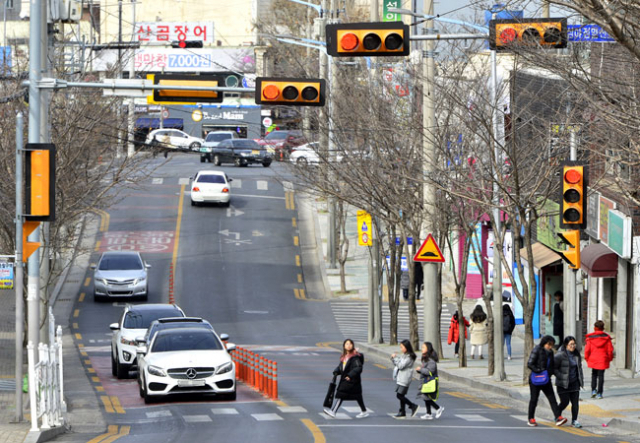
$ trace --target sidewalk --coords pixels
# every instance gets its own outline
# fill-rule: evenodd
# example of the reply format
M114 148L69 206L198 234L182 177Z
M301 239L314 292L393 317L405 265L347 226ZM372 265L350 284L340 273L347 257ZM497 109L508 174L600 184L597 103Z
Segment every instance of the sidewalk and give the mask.
M580 395L580 421L587 428L600 428L604 425L620 430L631 432L640 433L640 380L619 377L613 370L606 371L605 377L604 400L591 399L591 370L583 365L585 387ZM512 339L512 360L505 361L506 381L500 382L494 381L492 376L487 376L487 348L485 347L483 360L468 358L468 368L460 368L453 354L453 347L443 343L444 354L439 365L439 373L446 384L454 384L489 390L517 400L529 402L529 389L528 384L523 383L524 353L523 326L518 325ZM324 202L310 201L318 213L316 230L320 233L320 242L325 259L324 268L333 297L367 299L368 250L364 247L357 246L355 211L350 211L350 216L347 221L347 230L351 243L349 257L346 266L348 294L338 294L340 287L338 270L327 269L326 255L328 214ZM380 357L387 361L390 354L397 351L397 346L358 344L362 351ZM465 301L465 317L477 302L477 300ZM442 303L454 303L453 299L449 300L445 299ZM467 343L467 352L470 356L470 347ZM383 309L387 309L387 305L383 302ZM538 408L541 414L544 408ZM567 408L565 415L570 413Z

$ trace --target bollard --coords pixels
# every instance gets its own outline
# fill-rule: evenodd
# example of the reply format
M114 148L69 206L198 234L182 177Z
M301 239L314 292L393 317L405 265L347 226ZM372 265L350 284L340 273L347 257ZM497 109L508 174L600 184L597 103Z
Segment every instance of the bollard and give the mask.
M239 361L239 368L238 372L240 380L245 381L244 371L245 367L244 353L244 349L242 348L237 348L239 351L238 357Z
M253 386L253 360L251 351L247 351L247 382L249 386Z
M259 386L258 388L261 393L264 392L265 371L264 370L264 358L263 356L259 356Z
M274 373L273 378L274 376L273 392L272 390L273 399L276 400L278 399L278 375L277 362L273 361L274 367Z
M268 369L268 379L267 394L269 398L273 398L273 368L273 362L269 360L267 361Z

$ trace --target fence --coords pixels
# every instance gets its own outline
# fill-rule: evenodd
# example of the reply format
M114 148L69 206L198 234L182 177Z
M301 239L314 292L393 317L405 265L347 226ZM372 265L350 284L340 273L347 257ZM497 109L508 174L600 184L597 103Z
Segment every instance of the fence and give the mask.
M31 419L31 431L37 431L65 425L66 406L64 399L62 344L62 330L60 326L55 327L55 320L50 307L49 312L49 345L39 342L37 350L32 342L27 344L28 358L28 373ZM39 420L42 424L38 428Z
M236 351L232 353L232 357L236 365L236 377L240 380L272 399L278 400L278 375L277 362L271 361L260 355L240 347L236 347Z

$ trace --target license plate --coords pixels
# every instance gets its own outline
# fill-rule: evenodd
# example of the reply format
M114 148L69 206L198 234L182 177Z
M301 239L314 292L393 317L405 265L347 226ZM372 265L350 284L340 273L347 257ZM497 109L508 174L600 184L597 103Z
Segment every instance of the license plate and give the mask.
M258 150L254 150L253 149L252 154L257 155L258 155L260 151Z
M187 387L204 386L205 384L205 380L178 380L177 384L181 387Z

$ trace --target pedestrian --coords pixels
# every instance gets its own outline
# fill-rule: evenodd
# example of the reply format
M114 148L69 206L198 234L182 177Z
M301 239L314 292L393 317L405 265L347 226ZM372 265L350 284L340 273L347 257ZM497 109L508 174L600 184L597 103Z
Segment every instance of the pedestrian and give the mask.
M459 330L460 328L458 311L455 311L452 317L448 333L448 346L455 342L455 346L454 353L457 359L459 352ZM469 323L463 316L464 327L464 331L465 339L468 338L467 327L469 327Z
M416 359L416 355L409 340L403 340L400 344L401 355L399 357L395 353L391 355L391 359L394 365L394 379L396 382L396 396L400 402L400 410L393 418L404 419L406 416L406 406L408 406L412 417L416 415L420 406L412 402L406 397L408 390L412 380L413 370L413 365Z
M404 300L407 301L409 297L410 276L408 271L402 271L401 273L400 280L400 284Z
M426 414L422 415L421 419L429 420L438 419L444 411L444 407L438 405L436 401L439 395L439 381L437 369L438 355L430 342L423 342L421 349L422 353L421 366L416 367L416 371L422 376L422 382L420 391L417 396L424 400L426 408ZM435 391L428 393L423 392L422 386L435 379ZM431 414L432 407L435 411L435 416Z
M503 306L503 327L504 343L506 344L507 352L507 359L511 361L512 355L511 342L512 334L516 326L514 314L509 305L505 303Z
M604 332L605 326L603 320L597 320L594 325L594 332L586 335L585 359L587 362L588 367L592 369L591 386L592 391L591 398L603 399L604 374L605 370L608 369L613 358L614 349L610 335Z
M471 352L472 359L475 359L475 350L478 349L479 358L483 359L482 346L488 343L488 329L487 316L481 305L477 305L471 315L470 337L471 345L472 345Z
M554 336L546 335L541 340L539 344L533 348L528 361L527 366L532 372L529 378L530 398L528 412L528 426L536 427L535 413L540 393L543 392L547 398L555 418L556 426L561 426L568 420L561 416L556 399L551 380L554 370L554 361L553 348L555 344Z
M335 419L338 410L345 400L349 401L356 400L362 412L355 417L358 418L364 418L369 416L363 400L362 392L361 375L363 369L364 357L355 347L353 340L347 338L343 343L343 349L339 364L333 372L334 375L340 375L340 380L336 392L336 396L337 400L331 409L325 408L324 412Z
M414 266L414 279L416 298L417 300L421 300L420 299L422 288L424 278L423 275L423 268L421 263L416 263Z
M562 306L563 300L563 295L562 291L557 291L554 295L555 302L553 310L553 334L559 338L559 342L560 344L564 342L564 318Z
M560 415L571 402L571 425L577 428L583 427L578 421L580 389L584 386L583 379L582 363L580 353L577 347L575 338L571 336L567 336L554 358L554 372L556 379L556 387L560 401L558 408Z

